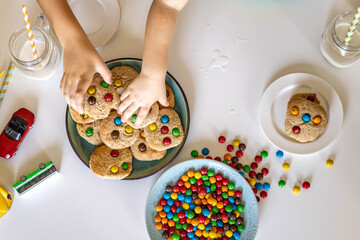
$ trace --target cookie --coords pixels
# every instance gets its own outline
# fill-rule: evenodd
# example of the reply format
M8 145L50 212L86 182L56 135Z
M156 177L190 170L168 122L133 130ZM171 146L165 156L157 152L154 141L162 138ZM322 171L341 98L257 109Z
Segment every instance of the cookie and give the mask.
M90 157L89 165L92 172L97 176L104 179L122 179L126 177L131 173L132 169L132 156L131 152L129 148L121 149L112 149L106 146L107 145L102 145L94 150Z
M158 151L151 148L150 148L146 142L145 138L140 137L130 148L133 155L137 160L144 161L149 161L162 159L166 154L167 152L167 150Z
M159 114L159 106L157 102L153 104L148 114L144 120L139 127L135 127L135 121L137 116L137 112L138 114L139 110L136 111L134 115L130 118L128 119L127 123L134 128L143 128L156 121L157 118Z
M116 67L111 70L112 75L113 85L119 95L121 95L125 89L139 74L134 68L127 66L119 66L121 67Z
M325 109L320 105L320 101L316 98L316 94L312 93L304 93L300 94L297 94L291 97L288 103L286 115L285 126L285 130L288 135L292 138L302 143L309 142L316 140L324 130L326 126L327 122L327 115Z
M159 110L159 115L155 122L144 128L146 141L150 148L160 151L168 149L176 146L180 144L184 137L184 132L181 123L181 121L176 111L170 108L164 108Z
M80 136L86 140L88 142L93 145L102 145L103 143L100 137L99 130L100 132L100 124L101 120L95 120L95 121L91 123L81 124L83 123L78 123L76 127L77 127L77 130Z
M140 132L141 131L130 126L126 123L121 122L121 116L115 111L111 111L108 117L102 120L100 126L100 137L104 143L106 145L111 148L116 149L120 149L129 147L135 143L138 139Z
M100 74L96 73L94 76L93 80L84 96L84 109L87 114L91 117L95 119L101 119L106 118L109 114L111 109L112 109L118 105L120 101L120 97L115 90L113 86L106 83L103 79Z
M70 114L73 120L77 123L90 123L95 121L96 120L92 118L87 114L86 113L82 114L79 113L75 110L69 105L68 104Z
M166 84L166 92L167 100L169 104L167 107L172 108L174 108L175 104L175 97L173 92L171 88L171 87ZM167 108L159 103L160 110L162 108Z

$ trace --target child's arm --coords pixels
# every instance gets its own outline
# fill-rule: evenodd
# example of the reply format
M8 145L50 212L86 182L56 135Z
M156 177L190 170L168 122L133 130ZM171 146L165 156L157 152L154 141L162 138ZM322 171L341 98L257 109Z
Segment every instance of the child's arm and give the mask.
M99 72L107 83L111 83L111 73L104 63L100 56L91 43L72 12L66 0L37 0L40 6L49 20L53 29L60 41L64 49L63 76L60 85L60 89L66 100L72 107L80 113L83 113L83 108L84 94L92 80L94 73Z
M167 69L168 52L170 44L175 28L179 13L189 0L154 0L149 11L145 35L145 44L144 49L142 69L139 75L126 89L121 96L122 103L120 105L118 111L122 115L122 121L127 121L136 110L140 108L135 124L139 124L143 121L150 109L153 103L157 101L166 106L168 105L166 97L165 82L165 77Z

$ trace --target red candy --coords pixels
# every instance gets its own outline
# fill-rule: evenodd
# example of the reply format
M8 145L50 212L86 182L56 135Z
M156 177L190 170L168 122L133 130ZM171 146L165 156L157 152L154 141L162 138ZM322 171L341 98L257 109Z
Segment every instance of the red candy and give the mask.
M255 170L258 168L258 164L256 162L252 162L254 163L251 163L250 167Z
M195 192L198 190L198 186L194 184L195 185L191 185L191 189L194 193Z
M186 222L186 218L182 218L180 220L179 218L179 222L182 224L185 224Z
M181 229L180 231L180 235L181 237L185 237L187 233L186 232L185 230Z
M163 139L163 143L166 147L167 146L171 144L171 139L167 137Z
M186 236L185 237L184 236L182 240L190 240L190 238Z
M302 187L305 189L309 189L310 187L310 183L306 181L302 184Z
M255 178L256 174L256 172L252 170L249 172L249 176L252 178Z
M177 181L177 185L181 187L184 185L184 181L180 179Z
M187 188L184 186L183 185L180 189L180 192L184 194L186 193Z
M222 180L218 181L215 183L216 187L220 188L222 185L221 181Z
M175 228L174 227L170 227L169 230L169 234L173 234L175 232Z
M178 192L180 191L180 187L176 185L174 186L173 187L173 192L177 193Z
M174 213L176 212L177 208L175 205L173 205L170 207L170 211Z
M196 184L200 186L203 185L203 180L201 179L197 179L196 182Z
M164 231L167 231L169 228L168 224L164 224L162 227L163 232Z
M164 134L168 133L169 129L167 126L163 126L162 128L161 126L161 132Z
M223 178L225 179L222 179L222 184L224 185L228 185L229 181L227 178Z
M167 203L166 199L163 198L159 201L160 205L165 206Z
M292 130L294 134L298 134L302 131L301 130L299 126L294 126L292 129Z
M178 214L179 219L180 218L184 218L185 216L185 212L184 211L180 211Z
M224 177L220 174L216 174L215 177L217 181L221 181L223 178Z
M267 198L267 192L265 191L261 191L260 193L260 197L264 199Z
M226 206L230 203L228 199L225 199L223 200L224 206Z
M174 201L174 205L177 207L180 207L181 205L181 201L177 199L177 200Z
M111 153L112 158L113 157L117 157L119 154L120 153L116 150L112 150Z
M243 152L241 150L237 150L239 151L236 151L236 156L239 158L243 157Z
M236 165L233 163L229 163L229 166L233 168L234 169L236 169Z
M223 136L220 136L218 139L218 140L220 143L224 143L226 140L227 139Z
M206 168L202 168L200 171L200 173L204 175L207 174L207 169Z
M220 195L219 194L216 198L217 201L219 202L223 200L222 196Z
M234 146L232 145L228 145L227 147L227 151L230 152L234 151Z
M215 157L214 160L219 161L221 161L221 158L219 157Z
M236 190L234 194L236 197L241 197L242 196L242 192L238 190Z
M200 223L204 223L206 220L207 219L204 215L200 214L199 217L199 219L198 219Z
M110 102L114 99L113 98L112 94L109 93L105 95L104 98L106 102Z
M212 159L212 157L210 156L206 156L206 159Z
M224 232L224 229L222 227L218 227L217 230L218 234L219 232L220 234Z
M225 220L228 219L228 213L224 212L221 214L221 218Z
M256 155L258 156L255 156L255 161L256 163L260 163L262 161L262 157L260 155Z
M269 170L267 168L263 168L261 171L261 172L265 177L269 172Z
M190 233L193 232L193 226L191 225L187 225L186 230L186 231Z
M256 188L252 188L253 191L256 196L257 193L257 189Z
M216 188L216 190L215 191L217 195L221 195L222 192L221 188Z

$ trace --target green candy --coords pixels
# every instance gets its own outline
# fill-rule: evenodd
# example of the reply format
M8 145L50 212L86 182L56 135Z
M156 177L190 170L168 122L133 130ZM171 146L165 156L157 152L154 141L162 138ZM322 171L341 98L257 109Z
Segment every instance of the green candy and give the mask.
M211 221L211 225L216 227L217 226L217 222L215 221Z
M88 136L92 136L93 134L93 129L92 128L88 128L85 130L85 134Z
M206 181L204 181L203 185L204 183L204 185L209 187L211 184L207 179Z
M232 204L231 206L230 204L226 206L225 209L226 212L232 212L233 209Z
M184 229L182 230L186 230L186 228L188 225L188 223L184 223L186 224L183 224L182 228Z
M191 177L189 180L189 181L193 186L196 182L196 178L195 177Z
M208 179L210 178L206 175L202 175L201 179L204 181L210 180Z
M172 128L172 132L173 136L179 136L180 132L178 128L174 128L173 130Z
M228 165L228 162L225 160L224 160L221 162Z
M264 158L268 157L268 152L266 151L262 151L260 155L261 155L262 158Z
M137 116L135 113L133 116L132 114L131 120L134 124L135 123Z
M237 207L237 209L240 213L244 211L244 205L243 204L239 204Z
M210 189L212 192L216 190L216 188L217 188L215 184L211 184L210 187Z
M128 168L128 163L124 162L121 166L123 170L127 170Z
M228 187L229 190L234 190L235 188L235 184L233 182L229 182L227 187Z
M102 87L107 88L109 86L108 82L107 84L104 80L100 83Z
M194 150L191 152L191 156L193 157L197 157L198 155L198 151Z
M232 225L236 223L236 221L235 220L231 220L230 218L229 223L230 224Z
M215 174L212 170L208 170L207 175L210 177L215 175Z
M179 240L180 239L180 235L176 233L175 233L171 236L172 240Z
M174 214L172 219L176 222L177 221L179 221L179 218L177 214Z
M190 211L187 213L187 218L192 219L193 219L195 215L194 212ZM175 220L174 219L174 221L175 221Z
M278 182L278 186L281 188L283 188L286 184L287 183L283 180L281 180Z
M212 212L214 213L218 213L219 211L219 209L218 208L214 206L213 208L212 206Z
M181 223L179 223L179 222L175 224L175 228L178 230L182 229L182 227L183 227ZM174 221L175 221L175 220L174 219Z
M224 192L221 194L224 199L227 199L228 198L228 194L225 192Z
M239 224L241 225L238 225L238 231L242 232L243 230L244 232L245 226L243 224Z
M187 189L185 194L187 195L191 195L192 193L191 189Z
M249 172L250 170L250 166L248 165L244 165L243 168L244 173L245 172Z

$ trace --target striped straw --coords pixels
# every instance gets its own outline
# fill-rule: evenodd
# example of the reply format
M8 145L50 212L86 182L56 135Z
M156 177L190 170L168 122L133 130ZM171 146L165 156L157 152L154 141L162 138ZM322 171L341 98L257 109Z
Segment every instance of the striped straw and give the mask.
M25 5L22 5L22 9L26 26L28 34L28 35L32 49L33 54L35 59L39 58L38 57L37 52L35 46L35 44L33 40L33 35L32 33L30 24L27 11Z
M345 45L349 45L356 28L357 25L360 19L360 5L357 9L357 10L356 14L355 14L350 27L348 31L345 39L344 42Z
M4 72L4 71L3 69L0 73L0 78L3 76Z
M8 68L7 73L6 73L4 81L0 89L0 106L3 100L7 89L11 79L12 73L13 75L14 68L15 68L13 63L11 61L10 64Z

